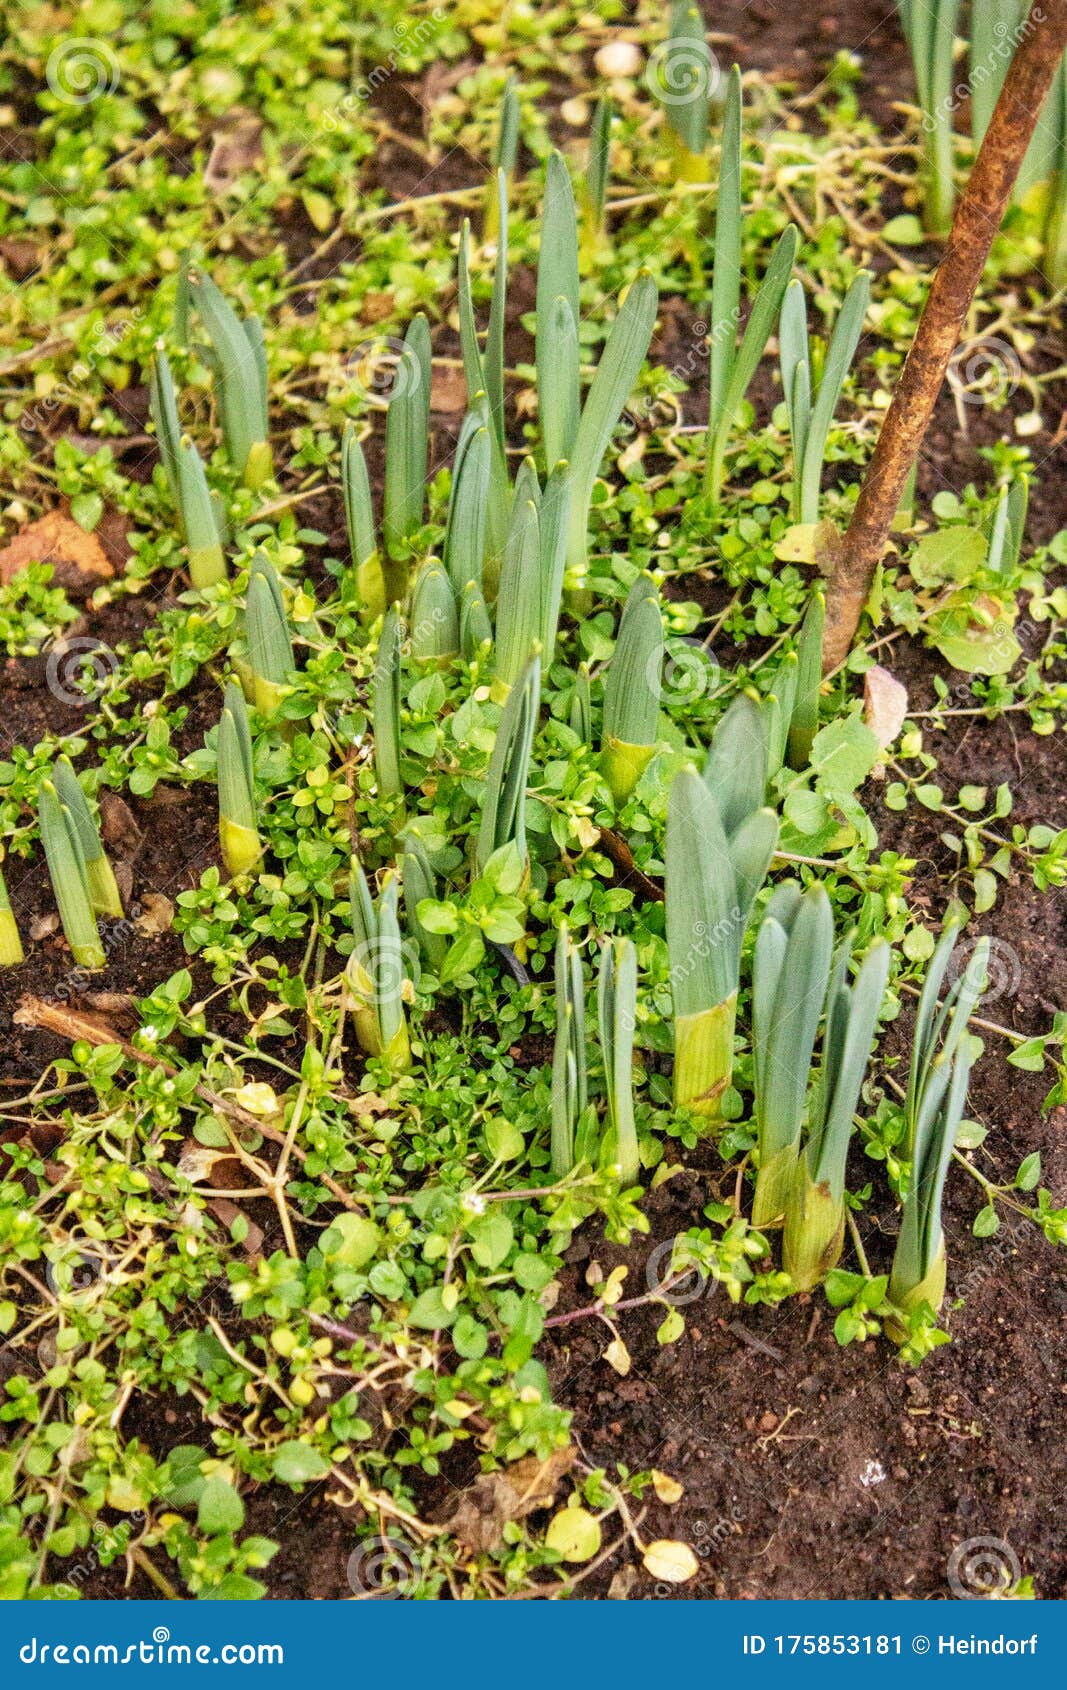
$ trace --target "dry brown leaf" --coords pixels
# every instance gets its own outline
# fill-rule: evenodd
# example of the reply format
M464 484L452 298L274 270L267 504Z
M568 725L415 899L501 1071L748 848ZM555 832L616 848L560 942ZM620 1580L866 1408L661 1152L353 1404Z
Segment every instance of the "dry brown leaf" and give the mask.
M627 1600L637 1579L637 1569L631 1564L627 1564L616 1571L611 1580L607 1592L608 1600Z
M133 998L125 993L102 991L104 992L88 992L81 994L82 1001L92 1010L106 1016L135 1023L137 1019Z
M22 528L0 552L0 583L6 584L19 572L33 562L47 562L53 565L55 582L70 592L87 592L96 582L113 577L113 568L98 537L87 533L64 512L55 510Z
M396 310L396 299L392 293L378 290L372 290L363 297L360 314L363 322L373 324L390 318Z
M896 739L907 715L908 695L906 687L887 670L875 664L866 673L864 679L864 721L874 734L882 751L888 749Z
M142 840L142 833L129 807L118 794L106 788L101 788L98 797L101 819L101 830L104 842L125 857L131 858L136 855Z
M44 257L44 249L35 242L30 240L17 238L6 238L0 241L0 256L13 279L17 281L24 280L40 267Z
M113 870L121 902L124 910L129 909L132 903L133 885L133 871L132 864L127 861L116 861L113 865Z
M484 1474L463 1492L447 1514L435 1522L441 1530L450 1532L474 1552L488 1552L500 1546L504 1525L552 1505L560 1481L574 1464L576 1453L571 1445L555 1451L543 1462L532 1455L497 1471Z
M216 1198L208 1201L206 1209L229 1231L235 1219L242 1218L246 1221L248 1229L241 1247L249 1258L257 1257L261 1252L264 1240L263 1230L231 1201L223 1198Z
M141 912L135 924L139 932L151 936L168 932L174 922L175 906L164 894L148 893L141 899Z
M221 121L212 138L212 148L203 176L204 186L216 193L227 193L242 174L251 171L262 161L263 155L261 142L263 123L254 113L237 107Z
M453 414L464 410L467 402L467 390L465 377L461 365L444 365L436 363L432 366L431 387L431 410L436 413Z

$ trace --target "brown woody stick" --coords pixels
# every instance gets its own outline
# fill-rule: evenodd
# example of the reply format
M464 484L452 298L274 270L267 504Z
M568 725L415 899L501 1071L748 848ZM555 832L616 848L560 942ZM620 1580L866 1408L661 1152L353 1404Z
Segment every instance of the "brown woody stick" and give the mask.
M912 465L916 457L1038 117L1067 43L1067 0L1035 0L952 225L946 252L936 270L914 339L885 419L828 590L823 655L825 673L838 667L847 656Z

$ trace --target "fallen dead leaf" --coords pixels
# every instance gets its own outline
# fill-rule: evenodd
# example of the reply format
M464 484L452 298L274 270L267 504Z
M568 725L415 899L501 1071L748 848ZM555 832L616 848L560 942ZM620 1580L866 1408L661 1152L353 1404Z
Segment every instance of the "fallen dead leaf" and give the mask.
M652 1469L652 1478L653 1488L658 1499L665 1504L672 1505L678 1502L684 1494L684 1487L674 1478L658 1469Z
M60 919L57 912L49 912L34 919L31 923L29 931L32 942L38 942L56 932L59 926Z
M241 108L236 108L221 120L212 138L211 152L203 173L204 185L214 193L227 193L241 175L252 170L262 161L263 155L261 142L263 123L256 114Z
M385 320L393 315L396 309L396 299L392 293L376 290L372 290L364 296L361 307L361 317L364 322L372 324Z
M97 535L87 533L64 512L55 510L23 527L0 552L0 583L5 584L32 562L47 562L53 565L55 582L69 592L84 594L100 581L110 579L115 572Z
M129 908L132 902L133 882L133 873L132 864L127 861L116 861L113 865L113 870L123 909Z
M175 907L171 900L162 894L146 893L141 901L141 913L137 918L135 924L139 932L151 936L161 934L170 930L174 919Z
M431 385L431 408L433 412L451 414L465 410L467 401L466 379L461 365L435 363L432 368Z
M35 242L30 240L17 238L7 238L0 241L0 256L13 280L23 281L41 266L45 250Z
M82 1000L92 1010L119 1020L124 1020L135 1023L137 1019L133 999L128 993L104 992L88 992L81 994Z
M101 831L106 844L116 849L125 857L135 857L142 840L142 833L129 807L119 795L104 787L99 793L98 798L101 817Z
M442 1531L450 1532L474 1552L489 1552L502 1544L504 1525L552 1505L560 1481L574 1464L576 1453L571 1444L555 1451L543 1462L532 1455L497 1471L484 1474L463 1492L447 1514L435 1521Z
M887 750L896 739L907 715L908 695L906 687L887 670L875 664L866 673L864 679L864 720L877 739L880 749Z
M606 1597L610 1600L627 1600L638 1576L636 1568L630 1563L617 1570L610 1582Z
M604 1358L619 1375L624 1377L629 1373L631 1366L631 1358L625 1344L621 1338L616 1338L607 1347L604 1352Z
M264 1240L263 1230L231 1201L222 1197L208 1200L207 1209L229 1232L235 1220L242 1219L247 1223L247 1230L241 1246L248 1257L253 1258L260 1256Z

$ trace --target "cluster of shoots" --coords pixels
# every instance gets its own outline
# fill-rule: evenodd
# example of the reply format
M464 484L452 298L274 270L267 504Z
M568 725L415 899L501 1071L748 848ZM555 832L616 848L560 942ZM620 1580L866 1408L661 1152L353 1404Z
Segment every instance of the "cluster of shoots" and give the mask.
M561 923L555 951L556 1028L551 1083L551 1172L554 1180L563 1179L577 1162L576 1143L588 1105L588 1062L586 1044L584 976L580 957L570 940L567 923Z
M212 372L219 424L227 457L236 476L249 488L259 488L274 473L269 438L267 365L262 324L256 316L240 318L214 282L203 272L190 268L182 272L178 305L179 322L187 322L191 307L197 312L208 340L196 350ZM190 438L182 432L173 375L162 343L154 356L150 387L150 405L163 467L185 540L190 578L196 588L208 588L225 578L227 529L222 503L210 487L202 458Z
M780 363L793 453L793 517L800 524L818 523L821 477L828 437L841 391L859 342L870 293L870 274L862 270L854 279L843 301L828 346L819 348L821 368L817 366L808 337L804 289L800 280L791 280L783 296L779 326Z
M931 960L918 1007L905 1111L910 1175L888 1289L889 1300L904 1319L887 1321L886 1331L899 1342L906 1341L908 1316L926 1307L936 1316L945 1296L947 1265L941 1218L942 1195L946 1176L964 1114L973 1055L967 1025L984 989L989 951L988 940L980 939L941 1003L939 995L956 952L958 929L948 928Z
M759 1161L751 1217L757 1228L783 1223L783 1263L798 1290L809 1290L823 1279L840 1257L845 1227L845 1169L858 1101L889 973L890 951L884 940L872 944L853 984L848 981L853 939L847 936L834 955L834 925L829 899L819 884L804 891L791 881L774 889L756 939L753 972L753 1040L755 1064L755 1120ZM823 1026L821 1063L809 1087L814 1047L821 1022Z
M779 238L762 281L754 297L739 345L736 332L741 316L740 289L742 234L742 99L740 73L735 64L727 82L715 222L710 323L708 442L705 475L705 492L713 504L719 501L724 478L726 449L741 406L774 327L795 260L798 236L795 225L789 224Z
M674 1008L674 1091L676 1104L716 1120L733 1072L734 1038L741 951L752 905L769 869L778 836L778 818L764 803L767 775L766 716L758 703L743 694L730 706L717 727L703 772L689 764L675 776L669 793L665 853L666 930Z
M99 828L83 788L68 760L60 758L40 787L38 821L48 869L66 940L77 966L93 972L104 967L106 958L98 927L98 916L121 920L124 912L114 874L101 840Z
M755 943L752 999L757 1167L751 1222L758 1228L782 1226L782 1264L798 1292L819 1285L840 1259L846 1223L846 1163L888 977L891 950L885 940L874 940L851 980L853 936L848 934L835 951L832 913L824 889L784 883L771 894ZM887 1292L893 1310L885 1329L899 1343L907 1342L910 1319L924 1309L937 1316L945 1294L946 1264L941 1218L942 1189L965 1108L972 1054L966 1028L983 989L989 942L981 939L942 1002L938 998L957 948L958 929L948 928L935 950L922 990L916 1022L905 1113L910 1174ZM817 1066L812 1059L821 1026L821 1054Z
M363 867L353 858L350 881L350 904L354 945L346 966L346 982L359 1046L370 1056L382 1059L392 1073L404 1072L410 1065L410 1046L404 1003L406 983L403 947L398 915L399 884L396 875L389 874L376 900L372 896Z
M599 1144L595 1109L590 1106L584 980L581 959L564 924L560 927L555 950L556 1029L552 1070L551 1115L551 1170L554 1180L562 1179L582 1160L598 1159L614 1170L622 1187L631 1187L638 1179L640 1166L634 1107L633 1055L637 1008L637 959L634 944L626 938L607 943L602 951L597 981L597 1027L603 1062L608 1122Z
M24 955L17 923L11 907L9 896L2 868L0 868L0 968L15 967L23 961Z
M763 702L767 748L768 777L772 777L786 764L794 770L803 770L808 766L819 717L819 706L822 683L822 652L825 615L825 593L820 585L813 590L792 651L787 652L775 670L772 685Z
M296 666L291 635L280 582L273 565L262 551L253 555L250 567L245 610L247 661L253 702L260 713L269 720L277 717L288 689L289 679Z
M490 860L498 851L511 848L522 866L523 882L528 875L529 859L525 822L527 782L540 700L540 660L535 654L511 690L503 707L488 768L480 822L475 845L475 868L478 875L483 875Z
M897 0L911 55L921 116L920 131L921 158L920 185L923 221L928 234L938 239L948 238L956 201L955 166L959 71L955 63L962 0ZM1067 284L1067 166L1064 162L1067 137L1067 57L1061 63L1014 185L1014 199L1040 220L1044 249L1043 268L1054 289ZM1027 27L1031 0L976 0L969 10L968 88L973 149L977 151L987 130L1014 51Z

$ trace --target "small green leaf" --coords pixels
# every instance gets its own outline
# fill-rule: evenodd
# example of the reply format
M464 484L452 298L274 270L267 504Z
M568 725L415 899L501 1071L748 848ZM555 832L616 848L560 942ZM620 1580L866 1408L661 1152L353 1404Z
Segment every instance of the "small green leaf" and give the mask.
M490 1211L471 1223L468 1229L472 1241L471 1254L478 1265L487 1270L493 1270L503 1262L514 1242L514 1231L511 1222L499 1205L494 1205Z
M546 1547L558 1554L565 1562L580 1563L593 1559L601 1547L601 1529L598 1521L585 1509L578 1507L565 1507L557 1512L549 1524L545 1538Z
M244 1506L234 1486L218 1473L205 1480L198 1504L198 1526L209 1536L239 1531L244 1522L245 1514Z
M494 1160L510 1161L522 1156L525 1150L525 1140L515 1125L501 1115L488 1122L485 1131L486 1142L490 1153Z
M1040 1153L1036 1151L1028 1155L1020 1165L1016 1175L1015 1182L1017 1189L1024 1191L1030 1191L1036 1188L1041 1177L1042 1166Z
M428 1330L445 1329L451 1327L456 1318L456 1310L448 1308L443 1299L441 1287L435 1286L428 1289L418 1296L408 1315L408 1325Z
M462 930L449 948L441 967L440 978L443 984L448 984L462 976L473 972L483 957L485 949L481 934L476 928L469 926Z
M920 219L916 215L904 213L892 218L883 226L882 236L885 241L895 246L913 246L923 244L926 238Z
M974 1220L972 1230L975 1237L983 1238L993 1236L999 1228L1000 1220L994 1203L990 1202L979 1211Z
M456 1320L452 1330L452 1341L458 1354L465 1359L478 1360L486 1353L488 1338L487 1328L470 1314L463 1314Z
M657 1341L661 1346L665 1346L678 1340L685 1333L685 1324L684 1319L677 1308L671 1308L663 1321L657 1330Z
M272 1462L274 1476L284 1484L305 1484L322 1478L331 1471L330 1464L315 1448L299 1440L290 1440L280 1445L273 1453Z
M91 533L97 526L103 514L103 501L99 493L92 492L77 495L72 499L70 509L73 520L85 531Z

